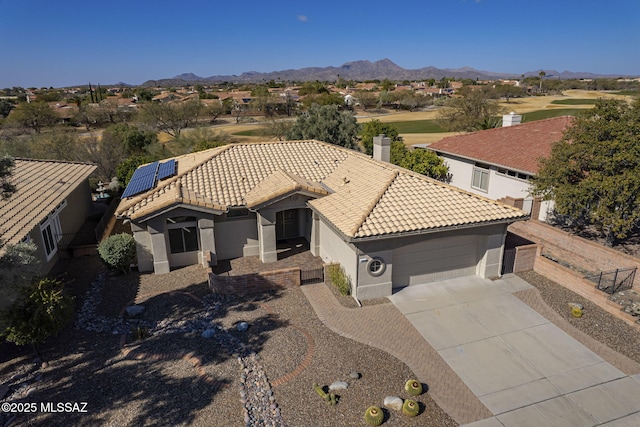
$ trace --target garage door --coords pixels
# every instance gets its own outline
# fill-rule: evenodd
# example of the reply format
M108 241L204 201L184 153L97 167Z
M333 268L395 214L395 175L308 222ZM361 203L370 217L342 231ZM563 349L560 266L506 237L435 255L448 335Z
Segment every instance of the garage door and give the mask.
M480 238L473 236L459 236L447 238L434 239L406 246L395 250L393 255L392 274L393 287L401 287L416 284L431 282L449 278L476 274L476 267L481 257L480 244Z

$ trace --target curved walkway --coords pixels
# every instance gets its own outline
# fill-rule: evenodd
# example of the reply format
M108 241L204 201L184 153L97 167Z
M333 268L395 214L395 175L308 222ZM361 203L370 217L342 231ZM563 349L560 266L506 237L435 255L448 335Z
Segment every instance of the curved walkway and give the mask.
M336 333L382 350L400 359L412 369L420 381L427 383L431 397L457 422L481 427L511 425L519 425L525 419L545 423L559 421L548 414L542 419L540 411L554 413L561 419L569 413L576 417L569 425L636 425L640 417L640 404L629 403L624 395L636 395L640 387L640 365L605 346L570 325L543 302L537 290L517 277L494 282L470 280L460 288L446 291L437 284L420 297L420 288L407 288L409 298L394 295L391 299L400 305L387 304L351 309L341 306L324 284L306 285L301 287L322 322ZM491 346L484 348L484 352L472 351L487 339L503 339L498 336L478 334L481 329L474 323L478 313L459 313L483 306L487 314L493 317L493 327L507 331L516 328L512 335L544 329L543 338L534 348L521 341L523 353L493 350ZM506 372L509 363L519 365L529 371L556 369L559 373L540 379L528 379L516 388L510 384L520 371ZM568 347L571 358L565 361L559 352L555 360L548 355L557 353L553 347ZM517 305L511 294L525 304L518 307L516 313L509 312L508 302ZM571 339L558 333L556 326L590 350L571 344ZM523 320L538 319L530 329L518 327ZM552 379L561 382L560 386L542 387ZM455 372L440 354L445 355L459 372ZM508 357L514 356L516 361L524 355L527 361L516 363ZM484 393L489 386L495 387L498 392ZM494 296L505 304L489 303ZM461 376L474 388L476 394L462 381ZM466 366L459 359L466 359L474 366ZM459 309L455 306L457 298L463 302ZM497 417L484 404L491 405ZM590 407L585 414L581 407ZM452 310L459 315L451 317Z
M468 423L492 417L492 413L488 410L434 349L393 304L384 304L353 309L342 307L324 283L301 286L302 290L322 322L329 328L340 335L384 351L403 361L416 375L419 381L428 384L429 396L458 423Z

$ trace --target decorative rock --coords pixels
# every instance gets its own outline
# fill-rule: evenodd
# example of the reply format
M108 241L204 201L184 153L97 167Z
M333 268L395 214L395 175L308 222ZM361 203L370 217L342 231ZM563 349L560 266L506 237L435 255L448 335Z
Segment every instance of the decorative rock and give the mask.
M349 375L351 379L359 379L361 376L362 375L358 372L355 371L351 372L350 375Z
M395 396L388 396L384 398L384 406L388 408L399 412L400 411L402 410L403 403L404 403L402 398Z
M347 382L341 381L337 381L329 385L329 391L342 390L343 390L347 389L349 385Z
M141 314L145 311L145 306L139 305L134 305L126 308L125 310L128 317L135 317Z
M0 400L2 400L7 394L9 390L9 385L7 384L0 384Z
M237 329L239 332L243 332L247 330L248 328L248 323L246 322L241 322L237 325Z
M207 339L214 337L216 333L216 330L214 329L207 329L200 335L204 338Z
M577 308L581 310L585 309L584 308L582 304L578 303L569 302L568 305L570 309Z

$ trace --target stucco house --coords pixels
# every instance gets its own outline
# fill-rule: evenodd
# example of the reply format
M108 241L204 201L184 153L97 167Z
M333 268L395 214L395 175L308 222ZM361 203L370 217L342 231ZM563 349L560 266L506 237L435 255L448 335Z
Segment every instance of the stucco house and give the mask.
M461 190L388 163L391 139L382 136L374 138L374 159L362 153L315 140L233 144L166 160L156 165L142 166L137 183L129 184L116 211L116 216L130 220L136 243L139 270L165 274L170 268L199 263L203 264L245 256L259 256L262 262L277 261L276 241L303 237L308 241L311 253L328 262L341 263L351 280L353 293L359 300L391 295L393 288L464 275L499 277L507 224L528 218L521 210Z
M16 192L7 200L0 200L0 239L6 244L16 244L22 242L33 242L38 248L38 256L42 262L42 274L49 272L60 256L60 249L67 247L90 214L92 202L88 178L97 168L93 164L41 160L16 159L10 182L16 187Z
M562 139L564 131L571 125L573 118L568 115L520 124L521 116L513 114L503 116L503 127L452 136L433 143L426 147L435 152L444 159L449 168L451 184L464 190L496 200L508 197L516 200L517 205L530 214L532 218L544 221L553 208L553 201L543 201L530 195L530 178L536 175L539 169L539 159L548 157L551 153L552 145Z

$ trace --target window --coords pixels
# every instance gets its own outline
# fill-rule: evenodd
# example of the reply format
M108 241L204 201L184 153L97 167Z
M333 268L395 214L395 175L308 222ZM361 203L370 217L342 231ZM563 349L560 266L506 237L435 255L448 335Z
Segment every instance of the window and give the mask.
M375 257L370 260L367 265L367 269L370 275L375 277L379 276L383 274L386 268L386 264L385 264L384 260L378 257Z
M59 218L59 214L66 205L66 200L64 200L47 216L40 222L40 228L46 256L46 260L49 261L54 256L58 249L58 243L62 238L63 235L61 225Z
M197 218L189 216L167 218L167 223L170 251L172 254L198 251L199 249L198 231L197 224Z
M496 172L497 173L503 175L504 175L526 181L530 179L529 175L514 171L506 169L500 168L498 168Z
M472 187L484 191L488 191L489 169L478 165L473 167L472 182Z

